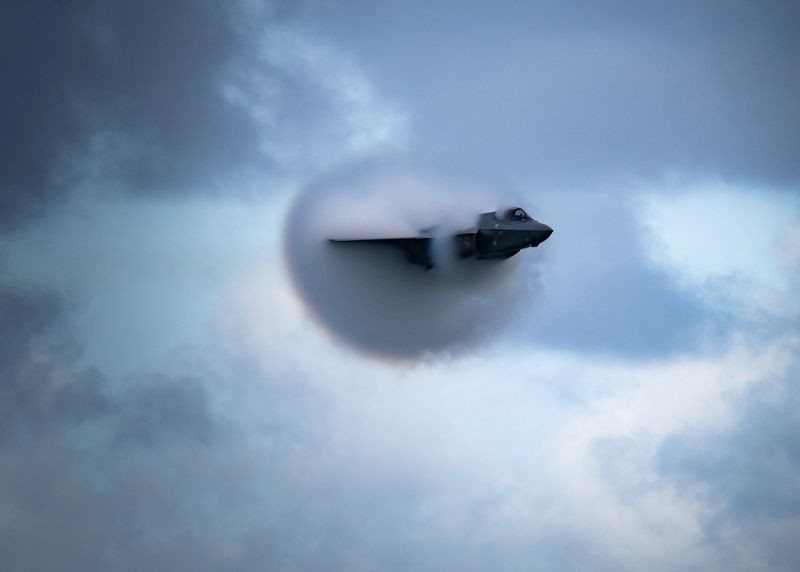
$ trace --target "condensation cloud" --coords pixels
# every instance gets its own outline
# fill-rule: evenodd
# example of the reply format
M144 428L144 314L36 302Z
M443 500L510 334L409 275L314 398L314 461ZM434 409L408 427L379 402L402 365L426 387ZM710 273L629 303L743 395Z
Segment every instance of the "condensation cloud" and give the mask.
M530 301L536 282L520 278L534 271L523 255L504 261L457 260L449 250L451 232L474 225L477 215L510 203L502 194L437 178L392 168L377 168L368 166L329 176L311 185L298 196L289 212L285 237L285 255L295 288L319 323L340 340L369 353L398 358L417 358L439 352L459 352L485 341L513 320L519 300ZM435 267L431 270L407 262L402 248L386 245L330 243L329 238L363 239L415 236L432 226Z

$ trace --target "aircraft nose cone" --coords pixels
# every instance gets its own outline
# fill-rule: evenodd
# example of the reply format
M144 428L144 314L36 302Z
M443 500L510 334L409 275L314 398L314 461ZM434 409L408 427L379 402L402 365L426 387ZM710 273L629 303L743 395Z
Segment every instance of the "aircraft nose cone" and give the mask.
M553 229L547 225L538 222L538 226L534 232L532 233L533 235L531 242L531 246L536 246L540 244L549 238L553 232Z

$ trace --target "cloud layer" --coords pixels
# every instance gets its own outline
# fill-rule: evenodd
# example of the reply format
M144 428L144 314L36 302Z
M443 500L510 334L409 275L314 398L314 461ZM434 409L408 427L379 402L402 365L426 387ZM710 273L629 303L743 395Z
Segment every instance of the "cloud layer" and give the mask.
M0 22L1 58L11 86L0 94L0 233L0 568L14 570L587 570L797 570L798 566L798 260L798 145L797 6L792 3L617 4L346 2L113 2L14 3ZM548 242L467 280L457 267L429 274L382 250L334 251L323 240L335 232L413 232L441 220L452 226L510 196L557 232ZM408 162L455 175L447 180L366 169L364 161L400 151ZM425 359L369 359L351 347L383 356Z
M136 195L206 193L247 194L256 175L273 183L290 173L329 166L356 156L372 155L399 147L404 121L401 113L378 99L369 82L345 56L296 23L295 12L302 6L280 2L150 2L137 4L124 1L90 2L13 5L0 26L8 72L15 78L15 89L4 91L0 112L5 131L0 156L0 232L18 229L67 195L97 187L104 196L121 190Z
M350 2L315 15L337 40L357 52L371 76L414 111L413 125L418 137L418 152L464 171L504 177L521 172L540 186L579 185L586 188L607 188L625 181L631 174L648 178L669 174L720 175L792 188L800 175L795 158L800 152L800 127L793 103L800 98L800 82L793 68L797 44L794 28L800 16L795 2L774 2L769 8L742 1L731 2L723 12L715 2L683 2L661 6L623 2L601 7L591 2L573 2L568 9L553 2L506 3L500 6L476 2L465 8L460 2L407 3L393 2Z
M113 392L98 372L77 367L67 316L52 295L6 291L4 300L21 310L36 302L43 308L16 342L14 385L3 384L6 396L25 388L27 399L14 398L13 429L3 428L0 539L6 564L16 568L57 569L262 569L440 569L447 566L479 571L499 560L512 569L555 565L564 569L634 570L639 568L790 569L795 558L791 533L797 520L791 477L798 468L792 442L791 394L797 363L796 341L759 342L747 336L718 355L655 362L632 367L625 360L596 361L543 351L523 353L507 348L403 368L342 353L306 317L289 284L267 266L239 289L218 315L213 339L203 347L177 355L156 373L135 375ZM271 322L253 318L271 314Z

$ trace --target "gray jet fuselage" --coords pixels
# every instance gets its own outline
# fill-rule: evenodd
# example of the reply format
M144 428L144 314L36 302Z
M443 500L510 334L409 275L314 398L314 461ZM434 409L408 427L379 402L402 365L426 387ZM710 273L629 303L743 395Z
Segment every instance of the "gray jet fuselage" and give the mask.
M522 208L512 208L501 211L487 212L479 215L475 227L457 232L453 236L455 243L457 257L462 258L491 259L504 259L516 255L521 249L537 246L549 238L553 231L550 227L533 219ZM329 239L335 243L387 244L401 247L405 252L407 261L431 269L434 265L434 257L431 249L433 238L431 234L435 227L415 237L361 239Z
M480 259L495 258L509 258L524 248L537 246L547 239L553 232L552 228L529 217L521 208L505 210L499 217L497 212L489 212L481 214L478 219L476 228L469 231L459 233L454 236L458 242L458 253L461 258L475 257Z

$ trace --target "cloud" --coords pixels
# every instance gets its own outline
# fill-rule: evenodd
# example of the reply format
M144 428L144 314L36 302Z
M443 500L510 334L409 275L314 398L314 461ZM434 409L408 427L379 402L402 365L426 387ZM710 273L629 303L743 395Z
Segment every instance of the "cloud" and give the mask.
M800 469L800 447L797 416L798 398L794 385L798 374L795 363L794 368L752 387L738 404L736 424L724 431L701 432L689 430L678 434L666 441L659 452L660 470L678 483L682 493L712 507L713 511L702 521L704 534L713 548L731 551L730 560L754 558L767 563L775 569L792 569L800 557L793 535L800 525L800 507L796 475Z
M701 301L697 291L680 285L676 277L665 268L653 263L648 256L648 235L641 222L641 210L633 199L622 193L574 192L569 194L539 193L535 198L539 216L555 229L555 233L540 254L546 259L540 267L542 290L541 303L529 306L524 314L525 319L512 326L523 340L548 347L601 354L623 355L632 358L649 358L677 353L695 347L701 336L711 339L716 327L721 338L727 318L722 311L717 315Z
M752 564L779 568L788 561L765 558L765 545L754 546L729 557L734 544L710 545L704 523L716 513L717 504L703 502L683 488L662 462L663 447L686 430L702 435L738 431L738 408L759 383L792 373L796 343L786 339L763 342L746 335L720 353L656 360L634 367L626 360L592 360L574 353L521 352L506 348L401 369L339 353L304 319L302 309L278 294L282 288L265 274L238 299L249 318L229 310L224 320L237 334L239 352L260 352L259 367L303 380L307 390L327 396L323 449L328 455L315 456L315 468L342 504L315 490L306 493L328 508L325 519L341 519L360 563L390 568L406 565L421 569L455 565L477 570L500 557L512 567L555 562L567 569L619 569L701 567L712 569L745 569ZM275 305L283 310L274 316L284 330L277 336L274 324L253 319ZM406 525L375 533L383 518ZM479 538L479 546L465 546L464 538ZM401 552L406 560L383 560ZM346 540L336 545L347 554ZM282 356L277 365L270 355Z
M93 176L110 177L138 189L178 188L197 184L212 174L253 157L255 132L240 112L223 104L216 85L230 60L242 47L243 41L229 25L218 25L230 18L227 10L220 6L182 3L138 5L122 2L17 4L3 21L3 35L18 88L7 92L2 108L3 122L10 136L4 139L2 172L3 226L10 229L31 216L38 215L76 179Z
M73 367L81 351L77 338L60 332L68 309L65 300L52 292L27 290L2 286L0 290L0 391L0 442L4 439L21 438L25 435L56 431L107 411L109 404L102 391L103 377L96 369L80 369Z
M183 454L206 447L216 433L216 425L206 413L206 398L201 384L161 376L134 382L115 393L100 371L79 366L80 351L69 305L55 292L22 290L5 287L0 292L0 337L2 344L0 451L4 470L0 480L0 546L6 566L15 569L127 569L131 564L168 566L169 557L189 561L188 553L167 554L173 547L188 550L192 541L169 540L148 541L148 531L163 526L166 533L180 537L176 518L182 508L181 487L169 478L170 469L191 470ZM169 550L159 551L159 541L169 543ZM172 454L163 454L177 445Z
M0 29L15 90L5 90L0 112L7 136L3 139L0 187L0 230L16 230L69 194L99 187L103 195L121 190L137 194L181 194L203 192L250 192L254 178L273 180L360 156L395 150L403 143L404 115L379 99L374 89L354 63L292 20L296 5L254 2L221 3L213 2L130 3L123 1L19 4L10 9Z
M0 230L19 229L58 203L67 225L42 234L19 232L5 246L0 315L0 547L5 567L24 570L485 569L641 570L789 570L797 568L797 295L796 223L735 269L751 272L762 264L777 276L774 292L743 289L731 304L719 282L686 283L686 262L656 257L635 193L673 170L683 182L710 171L738 187L747 179L770 181L784 193L798 182L794 6L734 4L722 14L714 4L563 8L551 3L500 7L346 2L313 5L86 2L11 6L0 32L15 89L1 94L0 118L9 136L0 156ZM428 305L409 306L408 291L388 299L395 331L358 329L387 304L352 279L376 280L354 259L348 273L329 272L328 259L311 259L295 282L285 273L278 230L286 192L263 212L240 199L239 191L264 195L303 187L319 170L398 150L459 175L459 189L441 193L407 180L398 194L365 193L347 177L318 179L359 200L295 204L289 238L307 238L303 207L333 209L314 230L416 230L456 202L474 208L463 179L519 189L518 201L557 232L503 280L422 290L416 279L371 283L371 290L406 286ZM341 336L386 354L427 355L423 360L372 360L337 345ZM243 283L216 312L205 339L199 325L225 281ZM81 311L101 313L105 324L83 337ZM338 307L320 275L341 279ZM195 346L162 351L191 329ZM382 254L374 261L388 276L399 276ZM100 353L114 371L87 366ZM75 195L96 203L88 219ZM171 198L200 193L196 204ZM749 220L764 232L770 217Z
M633 370L626 368L614 377L614 390L590 403L560 428L558 436L552 441L552 468L561 478L565 504L554 507L554 519L580 511L586 527L595 531L616 568L633 569L651 560L657 568L670 569L699 566L712 569L747 568L755 561L764 562L761 555L746 551L732 558L728 557L735 543L709 547L704 522L717 512L715 503L699 502L697 496L685 494L661 463L662 448L674 435L686 432L697 435L734 430L737 425L736 411L752 387L775 376L782 376L793 367L794 344L785 342L753 348L751 339L732 346L724 355L689 360L681 359ZM605 530L604 523L615 523Z
M722 15L714 2L694 2L671 6L625 2L601 9L590 2L574 2L569 9L551 2L507 2L497 5L427 4L348 2L333 10L315 15L338 42L354 51L374 80L412 110L416 151L463 172L489 173L497 177L523 177L542 186L605 187L625 181L631 174L647 178L678 172L697 176L715 175L794 188L797 182L800 116L792 102L800 98L800 83L794 70L798 39L793 30L799 14L795 2L778 2L765 6L735 1Z
M0 544L6 562L16 568L81 568L198 570L272 568L317 569L483 569L499 560L516 569L555 563L566 570L698 567L712 569L774 568L789 564L793 552L770 553L774 538L760 535L735 550L728 537L718 541L706 523L735 524L717 497L698 496L694 482L713 487L732 503L750 493L715 485L718 472L696 473L693 436L721 435L738 443L740 408L766 380L790 379L796 365L796 342L745 337L721 353L659 360L633 367L624 359L597 361L578 354L539 350L523 352L507 346L409 365L373 360L342 351L310 320L287 279L269 261L220 307L209 343L176 354L153 373L132 375L122 384L91 382L99 375L76 365L76 351L62 351L74 335L62 300L52 293L27 300L19 293L5 294L20 311L9 313L1 331L29 332L16 338L17 364L6 387L27 388L30 398L9 400L22 427L35 427L38 408L53 395L80 393L84 410L48 409L49 426L24 432L4 430L0 450L4 468L0 481ZM780 466L770 463L774 496L791 499L791 480ZM759 432L781 450L791 451L791 427ZM765 529L780 531L783 517L755 498ZM44 361L58 374L24 377L31 365Z

